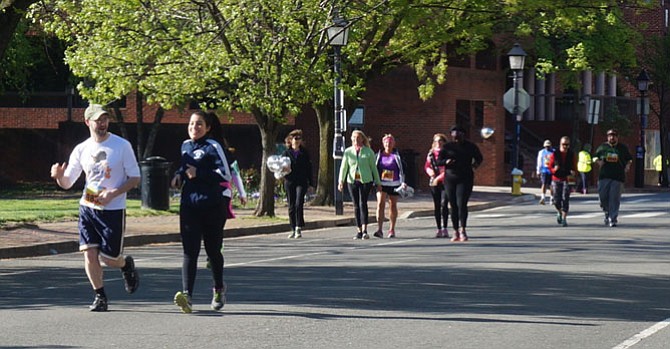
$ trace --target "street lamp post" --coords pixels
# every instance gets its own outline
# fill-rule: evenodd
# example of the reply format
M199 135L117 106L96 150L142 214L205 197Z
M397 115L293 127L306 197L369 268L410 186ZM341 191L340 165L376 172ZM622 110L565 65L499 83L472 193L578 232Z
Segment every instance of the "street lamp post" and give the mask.
M648 90L650 79L645 69L643 69L637 78L638 89L640 93L640 113L639 136L639 143L636 150L635 171L635 187L641 188L644 187L644 162L646 150L645 147L645 131L647 124L647 112L646 110L647 98L646 94Z
M346 132L346 113L344 109L344 94L340 87L341 79L342 75L341 70L341 47L347 44L348 36L348 30L347 21L336 15L333 21L333 25L328 28L327 31L329 42L333 47L334 51L334 129L333 149L334 169L333 183L335 210L335 215L343 215L343 194L338 189L338 174L345 147L345 142L343 133Z
M514 104L515 126L515 132L514 151L512 164L514 168L518 168L519 164L520 146L520 130L521 126L520 123L523 117L519 110L519 81L523 75L524 64L526 53L517 42L515 43L512 49L508 53L509 64L513 74Z

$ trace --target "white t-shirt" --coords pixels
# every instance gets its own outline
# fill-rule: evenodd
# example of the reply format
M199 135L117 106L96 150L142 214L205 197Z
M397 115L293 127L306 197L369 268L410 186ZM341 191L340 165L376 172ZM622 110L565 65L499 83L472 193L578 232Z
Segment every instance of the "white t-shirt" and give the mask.
M109 210L126 209L126 197L125 193L114 198L110 203L103 207L96 200L97 196L102 189L109 188L118 188L130 177L140 177L140 170L131 145L127 140L110 133L108 138L104 142L99 143L90 138L76 146L70 156L68 164L64 174L72 183L84 172L86 176L86 185L83 192L80 204L91 208Z

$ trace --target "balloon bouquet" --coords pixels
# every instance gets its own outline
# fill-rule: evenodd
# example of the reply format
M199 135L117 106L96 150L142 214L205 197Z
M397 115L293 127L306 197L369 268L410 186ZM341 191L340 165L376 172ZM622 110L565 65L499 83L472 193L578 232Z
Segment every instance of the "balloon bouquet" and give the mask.
M280 179L291 172L291 161L289 157L283 156L273 155L268 158L267 162L267 166L270 171L273 172L276 179Z

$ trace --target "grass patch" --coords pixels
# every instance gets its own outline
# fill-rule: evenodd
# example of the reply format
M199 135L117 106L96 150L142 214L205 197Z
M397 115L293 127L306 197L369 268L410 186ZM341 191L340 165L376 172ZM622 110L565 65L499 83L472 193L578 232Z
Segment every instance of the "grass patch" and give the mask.
M16 224L22 224L42 222L53 222L73 220L77 219L79 212L79 197L75 198L53 198L31 199L6 199L0 200L0 226ZM137 199L128 199L126 213L128 217L161 216L178 214L179 208L179 202L171 202L171 206L169 210L165 211L141 208L141 200Z

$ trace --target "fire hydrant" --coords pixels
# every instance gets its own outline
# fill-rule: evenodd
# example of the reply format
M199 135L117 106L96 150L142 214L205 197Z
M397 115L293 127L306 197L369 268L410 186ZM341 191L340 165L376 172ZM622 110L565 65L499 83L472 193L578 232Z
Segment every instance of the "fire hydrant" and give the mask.
M523 173L520 169L514 168L511 173L512 179L512 195L519 196L517 195L522 195L521 191L521 187L523 183L523 179L522 177Z

